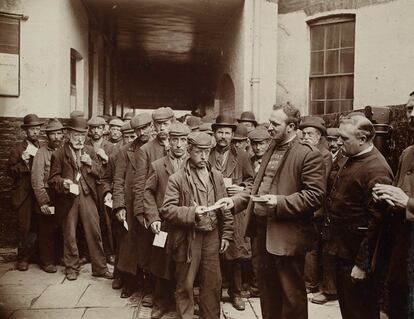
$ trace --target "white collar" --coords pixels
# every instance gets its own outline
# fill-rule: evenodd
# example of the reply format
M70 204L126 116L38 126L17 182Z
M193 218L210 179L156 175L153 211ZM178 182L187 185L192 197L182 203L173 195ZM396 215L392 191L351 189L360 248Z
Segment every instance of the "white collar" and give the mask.
M374 145L372 143L369 147L362 151L357 154L356 154L351 157L356 157L367 153L373 150Z

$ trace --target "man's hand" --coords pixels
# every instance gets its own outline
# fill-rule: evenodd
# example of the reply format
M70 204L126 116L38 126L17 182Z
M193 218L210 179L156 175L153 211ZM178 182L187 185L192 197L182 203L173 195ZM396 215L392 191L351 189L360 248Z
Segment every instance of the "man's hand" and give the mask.
M49 210L49 206L50 205L46 204L41 206L40 207L41 212L45 215L51 215L51 211Z
M21 157L24 162L28 163L30 159L30 155L28 151L24 150L21 156Z
M391 185L383 184L378 184L377 182L373 188L373 196L375 200L384 200L388 202L390 201L398 207L406 209L408 203L409 197L403 190L397 187Z
M275 195L269 194L265 194L267 195L261 195L261 199L262 198L268 201L263 204L267 206L267 207L272 209L276 207L277 205L277 196Z
M64 178L63 183L64 188L69 190L70 189L70 185L73 184L73 181L69 179L65 179Z
M104 198L104 203L112 201L112 195L109 191L108 194L107 192Z
M359 266L354 265L351 272L351 277L353 282L356 282L365 280L367 276L366 272L358 267Z
M161 221L154 221L154 222L150 224L151 229L154 234L158 234L161 230Z
M227 192L227 193L229 196L233 196L242 191L243 191L244 188L240 186L234 184L226 188Z
M225 252L229 248L229 244L230 245L228 240L226 239L222 239L221 242L220 249L219 253L221 254Z
M231 210L234 206L234 201L230 197L226 197L219 200L218 200L216 204L217 204L224 207L222 208L226 210Z
M89 166L92 166L92 160L90 156L88 155L90 154L85 153L81 155L81 162Z
M109 158L108 156L103 149L101 149L101 148L97 150L96 154L106 163L108 162Z
M120 209L118 212L117 210L116 217L118 220L118 221L122 222L126 220L126 210L124 208Z

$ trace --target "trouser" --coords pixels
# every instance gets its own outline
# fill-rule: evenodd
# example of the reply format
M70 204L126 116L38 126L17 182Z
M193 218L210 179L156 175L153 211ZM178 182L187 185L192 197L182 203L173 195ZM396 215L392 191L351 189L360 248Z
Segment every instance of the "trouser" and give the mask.
M175 302L174 298L175 286L175 280L165 280L167 279L157 277L156 280L154 293L153 298L154 307L159 309L166 310L172 309Z
M18 217L19 236L18 251L18 261L24 261L28 262L30 258L34 253L35 247L35 243L37 239L37 231L35 207L35 202L33 194L29 194L18 209L17 211Z
M316 234L314 243L311 251L308 252L305 257L305 262L304 275L306 288L310 290L319 290L321 268L322 248L322 237L321 235L322 225L320 220L314 220L314 224L315 234Z
M320 291L326 295L336 295L337 293L336 282L336 272L335 268L336 268L335 258L336 257L324 252L322 254L322 279L320 287Z
M220 313L221 278L219 256L220 241L217 229L209 232L196 232L190 248L192 258L190 263L184 262L176 262L176 268L175 272L176 278L176 301L178 318L192 319L194 314L194 305L193 288L195 277L199 271L199 275L200 291L199 296L200 318L207 319L220 319Z
M409 318L408 308L407 305L409 290L407 284L403 283L388 282L389 300L389 305L388 318L391 319Z
M380 319L380 314L376 291L377 289L374 278L370 277L363 281L355 282L351 280L351 272L354 265L354 262L350 260L338 259L336 272L337 278L337 290L339 303L342 316L343 319Z
M39 254L40 264L44 266L51 265L56 265L58 257L61 257L62 251L61 252L62 242L62 235L61 230L56 221L56 216L52 215L45 215L40 212L37 217L38 219L38 240Z
M92 273L95 275L100 275L108 271L105 255L103 250L101 234L99 222L99 215L94 201L91 196L85 196L82 190L79 195L74 199L73 204L67 215L63 221L64 249L64 261L67 272L80 270L79 259L79 253L76 240L76 228L79 217L83 227L92 265Z
M233 260L223 260L223 266L222 268L224 276L228 279L228 292L230 299L234 299L234 297L240 297L242 292L242 260L238 259Z
M266 247L266 226L259 226L257 234L259 257L258 281L259 285L262 314L263 319L299 319L308 318L307 299L305 284L303 279L304 271L304 255L292 256L278 256L268 253Z
M110 209L103 205L102 204L103 208L100 214L100 225L102 237L103 246L105 254L108 255L112 255L115 253L114 238L112 227L112 223L110 215L111 214Z

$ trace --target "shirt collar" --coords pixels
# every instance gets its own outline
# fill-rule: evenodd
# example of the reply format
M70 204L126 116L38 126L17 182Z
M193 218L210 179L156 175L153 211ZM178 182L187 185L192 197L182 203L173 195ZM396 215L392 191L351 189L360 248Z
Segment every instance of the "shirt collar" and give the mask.
M372 143L369 147L362 151L357 154L356 154L351 157L357 157L362 155L368 153L373 150L374 145Z

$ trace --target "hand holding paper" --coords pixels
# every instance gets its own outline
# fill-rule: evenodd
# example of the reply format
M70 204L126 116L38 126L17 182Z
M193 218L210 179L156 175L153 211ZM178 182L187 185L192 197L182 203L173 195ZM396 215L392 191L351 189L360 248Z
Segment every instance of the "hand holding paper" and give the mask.
M160 231L159 233L154 236L153 246L159 247L164 249L166 241L168 233L163 231Z

